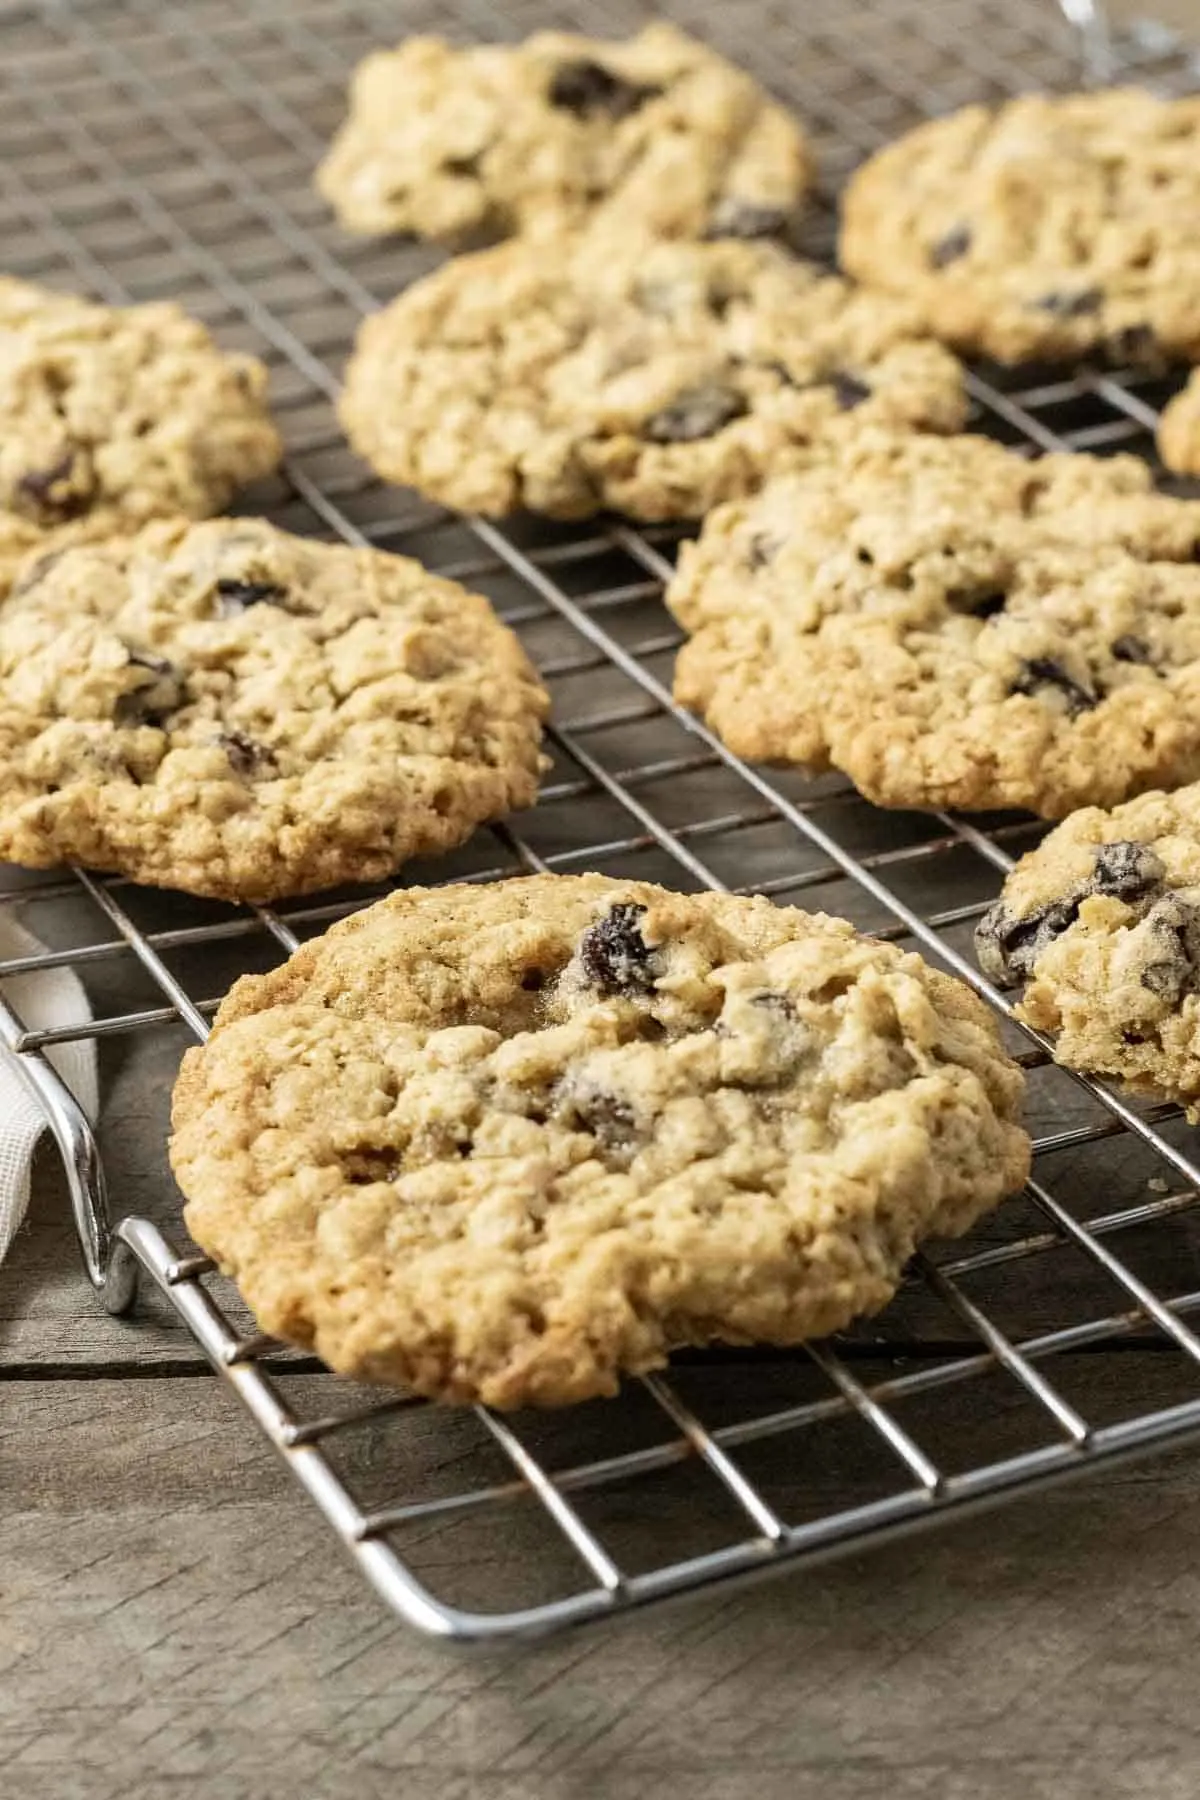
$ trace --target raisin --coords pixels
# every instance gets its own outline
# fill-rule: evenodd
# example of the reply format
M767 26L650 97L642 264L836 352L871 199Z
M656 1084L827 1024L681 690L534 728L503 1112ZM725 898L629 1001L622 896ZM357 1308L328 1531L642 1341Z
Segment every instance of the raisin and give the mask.
M281 604L286 597L286 590L279 584L268 581L244 581L233 578L219 578L216 584L216 591L219 615L226 618L237 616L256 604L267 603Z
M1021 919L1014 920L1000 901L984 916L976 930L975 942L978 961L986 974L1003 985L1030 975L1039 957L1051 943L1077 920L1083 901L1095 893L1131 901L1144 898L1158 888L1166 872L1154 851L1147 844L1121 840L1096 847L1092 875L1070 893Z
M751 997L751 1004L764 1010L775 1014L791 1023L798 1018L794 1004L788 995L772 990L766 990Z
M51 523L64 522L87 512L94 490L94 483L89 472L79 460L81 452L74 447L68 449L55 463L45 469L28 471L16 483L19 508L41 522Z
M530 992L539 992L544 988L547 978L545 973L541 968L534 966L523 971L520 980L520 985L523 991Z
M594 61L582 59L560 65L550 82L549 97L551 103L583 118L601 114L619 120L631 115L662 91L656 86L632 82Z
M1197 967L1200 962L1200 911L1175 893L1158 901L1145 919L1162 954L1144 966L1139 977L1142 986L1172 1006L1197 987Z
M133 728L144 726L159 729L164 727L175 710L174 706L156 706L146 697L149 690L137 690L119 697L115 713L115 723L122 728Z
M1078 682L1056 661L1046 658L1034 658L1026 661L1023 672L1013 684L1012 693L1036 697L1041 689L1048 687L1061 694L1066 700L1068 715L1073 716L1096 707L1099 703L1101 696Z
M763 533L755 533L751 539L747 548L746 560L750 569L760 569L768 565L774 558L781 546L778 540L770 537Z
M1050 904L1020 920L1014 920L1000 902L986 913L975 930L975 945L977 958L983 972L1002 986L1029 976L1043 951L1077 919L1082 896Z
M145 727L162 728L173 714L184 704L186 694L184 678L178 668L168 661L145 653L129 651L128 664L145 670L151 678L136 688L122 694L117 700L114 718L119 727Z
M1150 846L1134 841L1119 840L1102 845L1096 850L1091 888L1096 893L1126 899L1141 897L1161 884L1166 873L1162 862Z
M629 994L649 991L654 984L653 952L641 936L638 921L646 912L646 906L637 903L619 902L601 919L585 931L579 942L579 959L585 979L604 995Z
M1111 645L1111 653L1116 660L1135 664L1153 664L1153 658L1150 647L1144 640L1132 635L1124 635L1117 638Z
M1140 323L1121 328L1110 336L1105 346L1109 358L1114 362L1140 364L1161 362L1161 354L1154 331L1148 324Z
M220 734L217 741L225 753L234 773L244 778L275 771L277 767L275 756L269 747L254 739L240 729L230 728Z
M870 386L859 378L844 371L837 371L829 378L826 385L832 386L838 407L843 411L853 410L871 397L872 391Z
M1140 974L1140 984L1152 993L1172 1004L1177 1004L1185 992L1192 972L1189 966L1179 958L1168 958L1163 960L1146 964Z
M346 1181L353 1185L365 1185L377 1182L393 1182L400 1173L402 1165L399 1153L368 1146L360 1145L341 1153L342 1169Z
M710 437L747 411L746 403L742 397L730 389L714 384L704 384L684 391L666 406L647 419L643 427L644 435L651 441L661 443L688 442Z
M972 241L972 235L969 228L962 223L952 228L931 246L929 253L929 261L932 266L940 269L959 259L969 251Z
M593 1137L599 1149L609 1155L629 1159L636 1146L637 1133L634 1110L628 1102L608 1093L596 1092L574 1097L571 1107L576 1125Z
M789 216L784 209L726 197L716 207L706 236L710 239L730 238L745 239L759 239L779 236L785 233L789 223Z
M990 619L1003 611L1008 597L1004 590L985 584L977 587L951 590L946 595L947 604L955 612L983 620Z
M1104 292L1100 287L1095 286L1068 292L1050 291L1031 302L1032 306L1060 318L1069 319L1085 316L1098 310L1104 302Z

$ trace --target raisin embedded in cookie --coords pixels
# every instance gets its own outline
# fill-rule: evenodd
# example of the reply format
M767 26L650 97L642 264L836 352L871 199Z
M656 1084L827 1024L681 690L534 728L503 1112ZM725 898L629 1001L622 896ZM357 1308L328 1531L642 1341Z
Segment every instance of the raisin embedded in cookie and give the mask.
M499 623L485 600L401 557L295 538L256 519L155 523L134 536L31 560L0 610L0 859L36 868L72 861L203 895L261 902L349 881L383 879L414 854L451 847L477 823L533 801L537 783L539 730L547 699L513 634Z
M1200 355L1200 316L1193 298L1200 287L1200 241L1194 227L1200 203L1200 97L1161 101L1146 91L1129 89L1058 97L1027 95L992 110L978 105L923 125L875 155L854 177L845 195L840 251L845 270L864 281L913 299L929 326L953 344L1010 362L1074 357L1100 349L1123 362L1163 353L1193 359Z
M456 48L435 37L418 37L367 58L353 77L349 116L317 174L317 185L349 229L370 233L400 232L458 243L525 233L547 235L597 217L663 236L786 237L811 178L811 158L803 128L745 74L673 26L657 22L624 42L540 32L522 45Z
M1055 1057L1067 1066L1121 1079L1136 1090L1161 1093L1185 1103L1194 1118L1200 1105L1200 784L1169 793L1148 792L1108 813L1092 807L1075 813L1018 863L1006 881L1002 897L981 922L976 933L977 954L983 971L1002 985L1027 984L1017 1012L1032 1025L1055 1036Z
M0 586L28 551L134 530L152 518L173 515L203 516L222 510L239 488L273 470L281 453L279 437L265 406L266 370L255 358L220 351L205 328L171 303L111 308L11 278L0 278Z
M718 509L706 520L698 542L684 546L666 601L691 636L678 659L675 689L742 756L844 770L868 798L887 806L989 808L1024 807L1054 818L1087 803L1112 804L1146 787L1182 784L1200 776L1200 505L1155 494L1145 465L1136 459L1059 455L1030 461L981 438L862 436L838 460L774 480L756 497Z
M605 242L589 236L542 245L519 241L455 261L415 285L364 324L347 375L340 416L353 443L382 476L464 510L500 516L520 508L573 519L610 507L643 519L687 518L758 485L765 474L874 425L952 431L966 414L961 367L949 352L921 335L906 304L859 292L766 244Z
M614 1392L621 1375L655 1368L675 1346L714 1341L796 1343L885 1305L922 1236L959 1233L1026 1178L1030 1146L1018 1122L1024 1078L1003 1051L991 1016L970 991L909 953L857 935L847 923L744 897L673 894L646 884L589 875L397 892L308 945L276 972L240 981L222 1007L210 1043L186 1056L174 1099L173 1166L188 1200L188 1229L237 1281L264 1328L313 1349L335 1370L457 1403L556 1405Z

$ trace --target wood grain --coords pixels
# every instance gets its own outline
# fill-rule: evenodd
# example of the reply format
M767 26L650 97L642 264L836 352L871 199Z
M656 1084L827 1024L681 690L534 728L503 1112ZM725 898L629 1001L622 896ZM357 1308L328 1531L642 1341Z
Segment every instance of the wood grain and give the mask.
M641 1800L667 1780L706 1800L1030 1800L1194 1800L1199 1758L1193 1666L1200 1647L1200 1498L1193 1459L1181 1455L1056 1492L992 1516L718 1602L693 1603L512 1657L460 1660L421 1644L390 1619L328 1544L321 1524L214 1381L18 1383L0 1391L0 1749L5 1791L24 1800L156 1800L186 1790L227 1800L402 1796L407 1800ZM511 1539L495 1537L480 1564L502 1586ZM1136 1358L1086 1377L1138 1390ZM411 1478L432 1473L442 1438L430 1434Z

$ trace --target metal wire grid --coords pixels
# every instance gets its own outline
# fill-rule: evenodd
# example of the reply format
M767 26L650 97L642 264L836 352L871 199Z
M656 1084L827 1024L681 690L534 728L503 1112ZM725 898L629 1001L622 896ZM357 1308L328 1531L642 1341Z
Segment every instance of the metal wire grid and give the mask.
M427 1410L396 1396L356 1395L325 1378L321 1411L307 1417L288 1384L308 1364L254 1333L204 1257L183 1255L148 1218L110 1219L96 1139L44 1053L72 1036L104 1041L180 1025L202 1038L220 991L205 992L206 971L260 966L374 895L352 892L278 910L207 907L77 872L0 891L0 903L27 903L54 928L57 905L76 899L69 944L0 965L0 979L55 965L130 976L129 993L85 1027L34 1032L0 999L0 1042L44 1100L64 1158L88 1273L113 1311L129 1305L141 1269L241 1399L386 1601L424 1632L460 1641L530 1634L842 1548L1200 1431L1200 1340L1187 1322L1200 1305L1200 1272L1189 1228L1200 1172L1175 1108L1134 1106L1095 1084L1055 1072L1034 1033L1020 1039L1039 1120L1037 1180L967 1247L918 1257L903 1322L782 1360L797 1384L780 1399L760 1358L741 1358L720 1419L687 1398L688 1366L641 1384L653 1423L631 1449L621 1439L637 1397L601 1408L583 1448L557 1462L542 1421L502 1420L479 1408L475 1428L498 1452L498 1478L426 1496L390 1489L374 1500L338 1464L338 1446L360 1433L384 1459ZM555 694L554 769L535 812L489 832L421 878L482 880L522 871L595 867L693 886L758 890L844 912L881 935L914 942L1008 1013L964 951L971 924L1035 829L1025 820L877 814L841 783L768 775L742 764L669 699L669 660L678 638L657 600L677 535L602 520L582 531L458 520L373 482L344 450L328 407L356 319L433 260L425 251L345 242L309 189L310 171L340 113L347 70L371 45L447 21L433 6L209 0L193 5L40 2L0 10L7 43L0 199L12 270L119 301L177 294L228 340L267 352L290 451L281 482L253 499L286 526L404 550L484 588L527 640ZM815 0L800 14L755 0L731 9L685 0L667 10L779 84L816 125L831 176L928 111L1077 79L1072 40L1041 0L994 11L974 0L895 0L859 10ZM971 376L981 429L1040 449L1133 447L1146 453L1163 386L1128 370L1009 374L984 367ZM473 1610L421 1578L399 1535L419 1521L474 1518L489 1530L499 1508L524 1501L537 1530L571 1553L577 1573L546 1598L517 1582L511 1605ZM715 1484L735 1522L717 1547L655 1537L634 1569L587 1513L593 1498L647 1492L670 1470ZM774 1446L816 1468L837 1423L854 1423L891 1472L882 1487L795 1519L747 1469L755 1449ZM1183 1379L1170 1400L1102 1421L1070 1398L1069 1354L1131 1345L1166 1347ZM911 1422L912 1407L965 1383L988 1395L997 1379L1037 1426L1015 1451L1004 1434L966 1464ZM1113 45L1120 68L1171 89L1192 85L1193 63L1169 34L1147 28ZM547 18L542 7L457 0L449 27L467 36L518 36ZM1049 1267L1053 1317L1030 1324L1015 1301L1023 1276ZM1112 1203L1112 1167L1153 1176L1149 1196ZM601 31L634 27L643 9L628 0L606 7ZM585 3L555 7L556 24L598 29ZM816 213L813 245L828 244L828 213ZM878 1374L880 1350L909 1354ZM1165 1278L1159 1238L1175 1228Z

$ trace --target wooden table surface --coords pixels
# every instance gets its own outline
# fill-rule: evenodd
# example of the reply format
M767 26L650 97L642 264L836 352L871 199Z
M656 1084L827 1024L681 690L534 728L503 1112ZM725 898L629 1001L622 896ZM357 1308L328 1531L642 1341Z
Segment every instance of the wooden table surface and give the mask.
M705 1800L1195 1800L1200 1774L1193 1652L1200 1654L1200 1460L1183 1452L1068 1485L1001 1511L716 1601L695 1601L507 1656L459 1656L425 1645L383 1611L227 1392L160 1326L105 1320L80 1287L52 1166L44 1165L34 1219L0 1281L0 1336L9 1380L0 1385L0 1789L14 1800L158 1800L183 1791L226 1800L400 1796L408 1800L641 1800L670 1782ZM1129 1353L1078 1359L1070 1391L1085 1412L1161 1390L1162 1357ZM966 1457L987 1432L970 1388L948 1421ZM479 1555L476 1582L502 1581L512 1541L499 1532ZM434 1433L421 1446L420 1480L453 1455Z
M427 1646L392 1620L336 1549L324 1526L231 1400L157 1308L136 1322L106 1319L83 1286L54 1158L40 1157L31 1219L0 1277L0 1796L9 1800L153 1800L183 1792L226 1799L635 1800L669 1789L712 1800L1194 1800L1200 1789L1194 1651L1200 1655L1200 1457L1182 1452L1079 1482L971 1521L717 1601L697 1601L514 1655L460 1658ZM111 1182L128 1210L169 1211L159 1152L173 1060L158 1041L121 1050L106 1068L106 1155ZM1133 1352L1079 1360L1072 1391L1085 1411L1161 1383L1161 1358ZM965 1390L953 1421L966 1454L981 1424L973 1391ZM1197 22L1196 0L1165 0L1161 12L1184 26ZM498 1536L485 1553L481 1578L504 1569L506 1541Z

